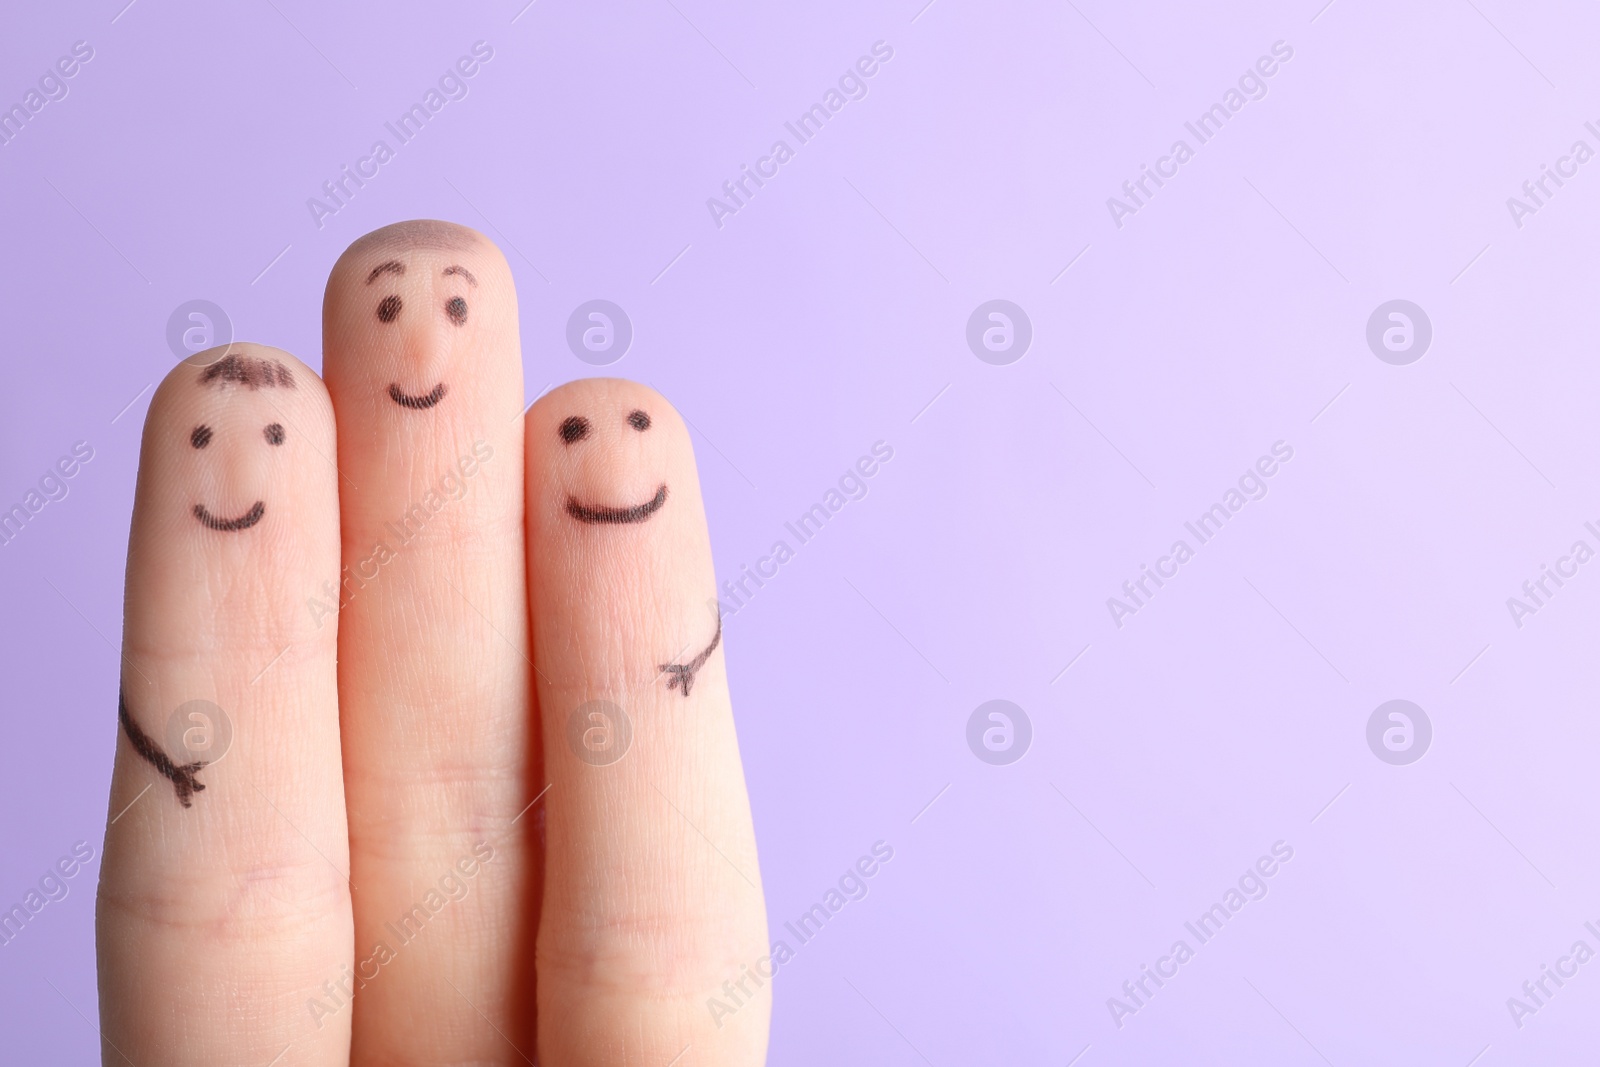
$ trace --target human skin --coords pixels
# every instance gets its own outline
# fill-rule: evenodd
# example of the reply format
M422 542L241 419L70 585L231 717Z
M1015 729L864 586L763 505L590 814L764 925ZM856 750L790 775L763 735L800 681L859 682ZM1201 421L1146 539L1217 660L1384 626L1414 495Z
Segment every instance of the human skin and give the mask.
M119 727L97 912L102 1054L105 1064L607 1065L744 1067L765 1061L771 984L719 1019L707 1002L768 952L759 867L729 698L708 537L689 435L674 409L653 389L613 378L569 382L524 412L516 297L504 256L480 233L425 220L388 227L357 240L332 269L324 304L324 379L280 350L241 342L185 360L158 388L146 421L129 548L122 671L127 721ZM180 707L216 708L232 739L220 759L180 746L211 737L171 726Z

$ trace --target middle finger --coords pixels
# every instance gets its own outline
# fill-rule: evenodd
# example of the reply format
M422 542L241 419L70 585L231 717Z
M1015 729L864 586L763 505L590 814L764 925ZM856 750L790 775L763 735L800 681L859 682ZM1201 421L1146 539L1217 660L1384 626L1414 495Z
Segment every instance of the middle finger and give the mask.
M329 280L324 306L325 376L337 417L344 569L335 590L322 590L323 610L339 609L339 686L356 935L352 1064L520 1063L533 1038L519 1005L532 1005L531 944L536 917L526 913L539 882L529 838L532 752L523 515L522 377L514 286L504 258L490 242L469 228L421 220L389 226L360 239L342 255Z

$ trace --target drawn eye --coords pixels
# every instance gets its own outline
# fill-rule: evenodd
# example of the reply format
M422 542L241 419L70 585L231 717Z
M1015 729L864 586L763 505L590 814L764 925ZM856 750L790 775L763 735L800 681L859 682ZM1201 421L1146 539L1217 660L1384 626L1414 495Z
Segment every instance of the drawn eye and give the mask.
M446 302L445 309L449 318L454 325L461 326L467 321L468 313L468 305L462 297L455 297Z
M209 444L214 433L209 426L202 424L195 427L190 436L190 443L194 449L203 449Z
M383 299L378 306L377 313L379 320L385 323L389 323L395 320L403 307L400 296L392 295Z
M636 430L642 432L648 429L651 424L651 420L648 414L640 410L635 410L627 416L627 422Z
M281 445L285 439L285 432L283 426L277 423L273 423L264 428L264 434L265 438L270 445L277 446Z
M559 428L560 435L565 443L570 444L582 439L588 435L590 427L588 420L579 416L571 416L562 422Z

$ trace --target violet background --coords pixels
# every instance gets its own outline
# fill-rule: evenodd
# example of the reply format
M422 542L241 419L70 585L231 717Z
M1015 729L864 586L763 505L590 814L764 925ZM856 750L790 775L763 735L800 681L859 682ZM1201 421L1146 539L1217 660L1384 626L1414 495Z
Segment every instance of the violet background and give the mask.
M895 858L778 976L770 1064L1547 1064L1577 1062L1600 1035L1600 962L1591 962L1519 1030L1505 1003L1600 919L1595 768L1600 562L1591 562L1519 630L1505 602L1600 519L1594 307L1600 162L1590 162L1519 229L1505 203L1600 120L1592 6L1476 0L1199 5L921 1L739 5L687 1L323 5L113 0L13 8L0 39L0 104L9 105L79 39L95 56L0 154L7 389L0 396L0 508L10 507L78 439L96 456L0 555L6 742L0 760L0 903L9 906L80 839L97 859L0 954L0 1028L10 1063L90 1063L96 1058L92 908L112 755L124 554L147 387L172 367L167 317L194 297L225 307L237 333L320 362L320 294L331 263L361 233L400 218L443 217L480 228L505 248L519 287L528 392L594 371L566 348L566 317L593 297L625 307L636 338L610 372L654 383L693 424L720 576L737 577L880 438L895 458L727 624L728 659L774 937L880 838ZM1115 627L1105 603L1279 439L1295 457L1138 615ZM1119 1030L1106 1005L1280 838L1296 850L1269 887ZM305 204L480 39L495 57L348 205L317 228ZM720 230L705 203L881 39L895 54L846 107ZM1295 51L1252 101L1120 230L1105 201L1150 164L1278 40ZM1009 767L980 763L964 739L969 714L994 697L1017 702L1033 722L1031 750ZM1367 316L1393 297L1424 307L1435 336L1422 360L1391 367L1366 347ZM1390 767L1366 746L1367 717L1393 697L1421 704L1435 733L1420 762ZM993 297L1024 307L1035 337L1019 362L992 367L967 348L967 316Z

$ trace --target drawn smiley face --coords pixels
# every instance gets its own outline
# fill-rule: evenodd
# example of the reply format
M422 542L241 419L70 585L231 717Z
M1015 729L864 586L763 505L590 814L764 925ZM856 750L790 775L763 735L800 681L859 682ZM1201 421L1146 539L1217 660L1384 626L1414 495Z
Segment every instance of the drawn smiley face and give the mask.
M663 481L651 499L641 504L617 506L613 505L586 503L569 494L565 508L569 515L580 522L588 524L635 524L647 521L664 505L668 497L668 487ZM565 445L570 448L588 438L592 429L590 421L582 416L574 415L567 418L560 424L557 431ZM635 409L626 416L626 424L636 432L643 433L651 428L651 417L642 409Z
M265 387L295 388L293 375L285 365L276 360L230 355L206 368L199 377L201 387L225 388L229 386L242 386L253 391ZM259 499L247 510L238 516L229 518L216 515L203 503L195 503L191 513L201 525L218 532L238 532L249 529L259 523L265 514L265 502ZM195 424L189 435L189 446L196 451L206 450L217 437L217 431L206 422ZM271 422L262 427L261 434L266 446L273 448L281 447L287 439L287 432L280 422Z
M400 294L391 293L381 298L375 306L375 317L382 326L392 326L402 321L406 315L437 314L454 329L466 326L470 317L470 307L463 290L444 299L438 308L408 309ZM409 410L426 410L439 404L449 392L445 382L437 382L432 389L422 393L408 393L396 382L388 386L388 396L398 405ZM367 274L366 283L370 288L381 279L404 276L408 270L406 264L397 259L388 259L375 267ZM452 264L443 269L441 277L456 283L465 282L468 287L476 289L478 283L475 275L464 266Z

